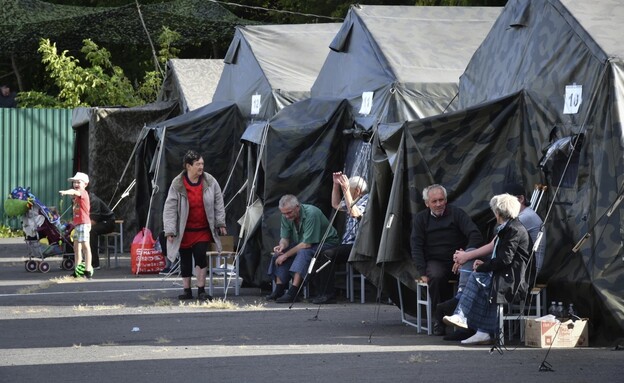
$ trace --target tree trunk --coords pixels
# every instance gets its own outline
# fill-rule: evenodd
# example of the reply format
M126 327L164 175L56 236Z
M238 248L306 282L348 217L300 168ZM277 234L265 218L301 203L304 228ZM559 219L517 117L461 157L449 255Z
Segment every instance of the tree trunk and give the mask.
M18 92L19 91L24 91L22 81L14 54L12 52L11 57L11 63L16 80L17 84L16 84Z

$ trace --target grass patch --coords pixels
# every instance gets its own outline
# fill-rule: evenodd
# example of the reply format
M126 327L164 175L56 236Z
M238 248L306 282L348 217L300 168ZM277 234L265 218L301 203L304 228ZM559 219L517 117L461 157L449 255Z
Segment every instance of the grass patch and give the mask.
M101 346L105 346L103 347L110 346L118 346L118 343L117 343L113 341L107 340L107 341L101 344Z
M153 302L154 306L159 307L170 307L174 305L173 301L167 298L162 298Z
M242 307L243 310L253 311L256 310L262 310L266 308L266 303L261 301L261 302L256 301L255 300L253 304L247 304Z
M166 344L171 343L171 340L167 338L163 337L157 337L155 341L156 344Z
M179 305L180 307L201 308L215 309L224 310L235 310L239 309L239 306L233 302L227 301L221 298L217 298L210 301L203 302L199 301L192 301L188 302L180 301Z
M242 307L235 303L231 301L220 298L216 298L211 301L202 302L198 301L180 301L179 306L184 307L205 309L224 310L247 310L245 311L261 310L265 308L265 303L256 301L252 304L246 304Z

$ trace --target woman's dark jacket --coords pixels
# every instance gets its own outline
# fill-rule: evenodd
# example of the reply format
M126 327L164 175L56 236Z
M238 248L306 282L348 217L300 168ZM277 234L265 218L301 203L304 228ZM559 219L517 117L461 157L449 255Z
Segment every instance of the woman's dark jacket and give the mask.
M498 242L495 249L495 258L489 260L478 267L476 271L483 272L493 272L492 281L492 287L490 301L494 303L515 302L519 302L527 297L528 287L525 276L531 248L531 240L525 228L518 219L514 219L507 222L503 228L498 232Z

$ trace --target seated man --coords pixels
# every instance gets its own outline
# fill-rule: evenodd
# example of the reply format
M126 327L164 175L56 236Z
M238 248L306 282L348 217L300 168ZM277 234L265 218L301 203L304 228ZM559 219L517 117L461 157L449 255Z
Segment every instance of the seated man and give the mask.
M277 303L286 303L293 302L297 297L297 293L306 274L310 262L327 232L327 235L321 249L324 250L338 245L339 241L337 233L320 209L312 205L299 203L298 199L293 195L284 195L279 202L279 208L282 213L279 244L273 248L274 254L270 263L268 273L275 281L275 290L265 298L271 300L275 299ZM287 291L286 289L293 273L292 285Z
M100 269L98 238L99 235L107 234L113 232L115 229L115 216L111 209L98 197L94 193L90 192L89 195L91 208L90 209L91 228L90 235L90 244L92 255L92 259L91 264L94 269Z
M452 271L453 261L453 255L457 249L475 248L482 244L482 235L470 217L461 209L447 204L447 192L443 186L435 184L423 189L423 198L427 208L416 215L412 224L411 245L412 258L421 276L420 280L428 284L429 293L432 307L436 308L438 304L451 298L453 293L452 288L448 281L455 277ZM433 331L434 335L445 335L445 326L438 320L433 320Z
M332 205L334 209L339 210L346 211L348 216L342 242L339 246L324 251L315 264L315 271L322 267L320 271L316 272L313 276L313 280L318 296L311 301L315 304L327 304L336 302L334 287L335 287L335 267L338 263L342 264L347 262L359 227L359 223L368 203L367 184L365 180L358 176L354 176L349 179L342 172L333 173ZM326 262L332 262L329 266L323 267Z

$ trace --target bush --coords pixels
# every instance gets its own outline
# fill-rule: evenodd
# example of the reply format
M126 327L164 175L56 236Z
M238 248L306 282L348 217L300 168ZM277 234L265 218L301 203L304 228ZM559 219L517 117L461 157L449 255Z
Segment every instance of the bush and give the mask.
M20 229L13 229L9 226L1 225L0 228L0 238L9 238L24 237L24 232Z

